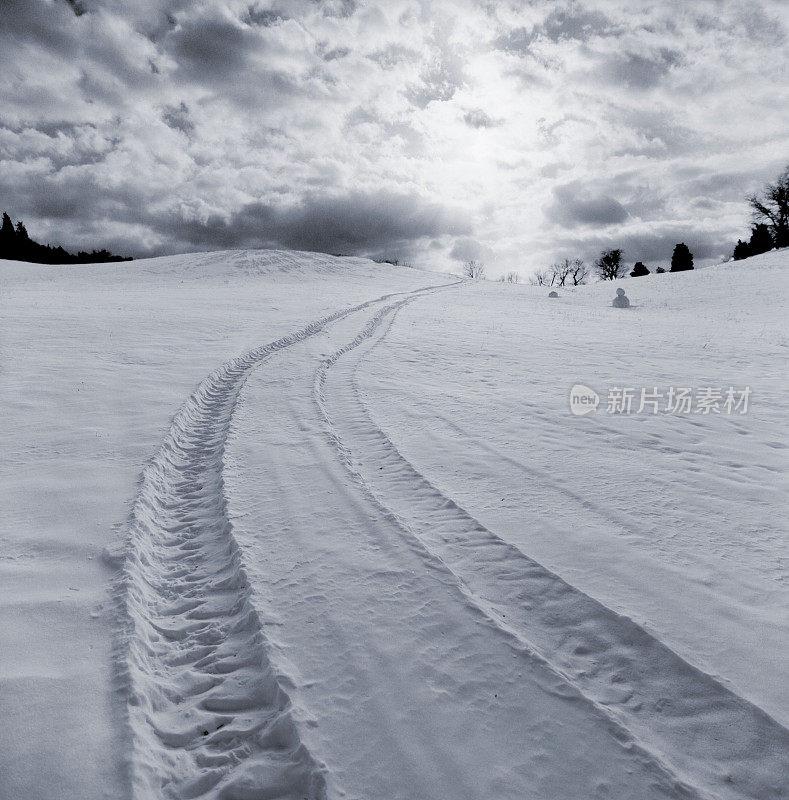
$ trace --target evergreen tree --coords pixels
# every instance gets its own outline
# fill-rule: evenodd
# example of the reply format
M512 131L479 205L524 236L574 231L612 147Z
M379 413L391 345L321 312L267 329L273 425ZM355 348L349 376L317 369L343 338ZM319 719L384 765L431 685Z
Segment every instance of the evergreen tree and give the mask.
M7 213L3 213L2 220L2 224L0 227L0 258L11 259L15 257L16 243L16 233L11 219Z
M644 276L650 274L650 272L642 262L638 261L634 266L634 268L629 275L632 277L637 277Z
M685 271L694 269L693 260L693 256L689 249L685 243L678 243L675 247L672 257L670 272L674 272Z
M0 228L0 259L18 260L37 263L58 264L113 262L125 261L132 259L113 255L105 249L88 252L80 251L78 255L73 255L60 246L56 247L40 244L30 238L23 222L18 221L15 229L10 217L7 213L3 213Z
M756 255L767 252L773 249L774 243L773 237L767 225L763 223L759 223L753 228L749 244L749 255Z
M739 239L735 247L732 256L733 260L741 260L750 257L751 253L749 244Z
M16 240L15 245L16 259L21 260L32 260L36 257L36 253L38 246L30 240L28 233L22 221L17 221L15 232L15 236Z

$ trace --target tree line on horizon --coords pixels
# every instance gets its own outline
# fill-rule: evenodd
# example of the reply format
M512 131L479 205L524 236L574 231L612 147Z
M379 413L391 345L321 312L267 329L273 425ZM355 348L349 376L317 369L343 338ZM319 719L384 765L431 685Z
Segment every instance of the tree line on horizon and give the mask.
M775 182L766 185L761 194L753 194L746 198L752 210L754 222L749 242L738 241L731 258L738 260L780 248L789 246L789 165ZM564 259L537 273L530 279L533 285L552 287L576 286L585 284L593 272L601 280L613 280L624 277L627 272L623 259L624 251L620 248L612 248L601 252L590 269L581 259ZM683 241L674 247L669 272L673 273L694 269L693 254ZM630 277L640 277L650 274L650 270L639 259L629 273ZM657 267L655 273L666 273L664 267Z
M593 273L601 280L614 280L625 277L627 270L624 260L624 251L621 247L603 250L590 268L582 259L564 259L537 273L530 279L533 285L552 287L578 286L586 284ZM684 241L675 245L671 260L670 273L694 270L693 255ZM637 261L629 275L633 277L641 277L651 273L642 261ZM657 267L656 273L666 273L664 267Z
M18 220L15 226L9 215L4 212L0 226L0 259L4 259L47 264L74 264L120 262L133 260L132 258L114 255L105 249L89 251L80 251L76 254L69 253L61 246L54 246L41 244L31 239L23 222Z

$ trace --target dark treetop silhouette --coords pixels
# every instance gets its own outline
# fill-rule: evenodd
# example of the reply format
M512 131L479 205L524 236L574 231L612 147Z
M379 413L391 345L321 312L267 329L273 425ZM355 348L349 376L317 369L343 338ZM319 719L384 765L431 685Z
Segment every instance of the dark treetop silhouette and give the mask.
M690 270L694 270L693 255L685 243L678 243L675 247L672 257L670 272L676 272Z
M68 252L60 246L54 247L36 242L30 238L24 224L20 221L14 226L8 214L3 213L0 229L0 259L5 259L48 264L64 264L114 262L127 261L132 259L114 255L105 249L90 252L80 251L75 255Z
M630 273L630 277L636 277L645 276L651 273L644 264L640 261L635 263L634 268Z

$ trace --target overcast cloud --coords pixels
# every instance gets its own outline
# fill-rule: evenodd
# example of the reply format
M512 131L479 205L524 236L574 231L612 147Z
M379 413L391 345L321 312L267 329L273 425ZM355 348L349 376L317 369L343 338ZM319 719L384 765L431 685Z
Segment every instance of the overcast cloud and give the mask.
M602 246L623 246L628 261L666 262L675 241L686 240L700 260L724 256L749 225L744 197L789 164L789 45L789 4L783 0L623 0L473 2L469 0L242 0L3 0L0 30L0 208L23 220L36 238L83 249L102 246L134 256L231 247L287 247L396 258L443 269L467 257L483 257L493 275L513 269L527 272L560 257L593 257Z

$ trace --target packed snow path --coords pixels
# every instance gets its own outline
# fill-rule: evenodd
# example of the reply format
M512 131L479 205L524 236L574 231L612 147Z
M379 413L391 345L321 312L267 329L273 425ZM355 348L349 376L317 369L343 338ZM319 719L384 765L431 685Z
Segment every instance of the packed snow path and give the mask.
M206 374L264 342L274 341L336 311L392 292L409 291L448 280L446 276L359 259L286 251L236 251L172 256L120 264L53 266L0 261L0 404L5 424L0 462L0 507L4 524L0 533L0 717L0 798L88 800L130 798L129 763L133 758L125 700L117 691L116 668L128 685L128 661L112 657L117 621L110 591L119 560L118 531L127 531L142 468L161 447L173 415ZM189 433L200 450L207 429L221 431L226 420L215 421L228 395ZM206 463L200 465L213 492L216 451L205 449ZM161 707L157 723L172 721ZM154 748L149 755L153 765L162 754ZM189 515L186 505L172 513ZM101 558L108 545L112 559Z
M230 452L230 496L239 518L233 522L257 590L253 598L261 618L283 620L268 637L280 679L297 698L295 717L309 751L327 766L332 796L414 796L448 796L546 797L544 786L562 784L562 796L650 796L649 791L671 796L779 798L786 782L789 733L769 716L690 665L628 619L611 612L488 531L437 490L404 459L368 416L353 382L354 360L374 346L407 298L345 316L322 331L317 354L314 341L303 339L249 379ZM533 725L561 719L560 728L581 712L581 719L572 719L574 755L537 766L532 759L548 745L551 735L543 728L537 744ZM503 688L490 709L463 709L464 686L482 678ZM567 758L578 758L578 736L590 744L589 760L578 771L577 795L564 768ZM490 648L510 648L518 677L503 671ZM456 654L438 646L451 629L447 648L464 642L461 670ZM427 765L442 775L435 785L421 783ZM432 609L437 593L451 596L450 608ZM478 718L473 731L457 729L470 712ZM566 745L560 738L549 747L555 756ZM383 548L389 561L375 569L379 551ZM647 784L636 789L635 764ZM484 646L468 649L475 636L483 636ZM392 620L408 620L407 631L398 630ZM595 785L596 764L606 765ZM537 698L556 709L537 708ZM383 687L397 687L395 700ZM374 675L359 665L375 664ZM623 771L614 766L626 755ZM304 670L317 672L299 681ZM406 665L418 653L417 665Z
M407 535L396 518L347 470L315 397L316 371L340 344L364 335L390 307L344 319L316 337L278 354L246 380L228 446L226 476L232 525L247 564L272 657L294 705L292 712L308 749L326 765L328 796L354 798L495 798L697 797L651 755L630 741L560 676L527 653L469 602L455 576Z
M323 772L303 746L289 714L289 700L277 682L267 658L258 612L250 605L250 589L228 518L222 470L225 439L238 394L250 370L278 351L314 335L330 323L370 306L371 301L324 318L295 333L231 361L207 377L177 414L161 448L144 471L130 526L127 558L119 588L125 613L123 666L128 670L129 719L135 752L131 760L133 790L138 798L217 796L223 797L295 795L312 798L325 797Z

